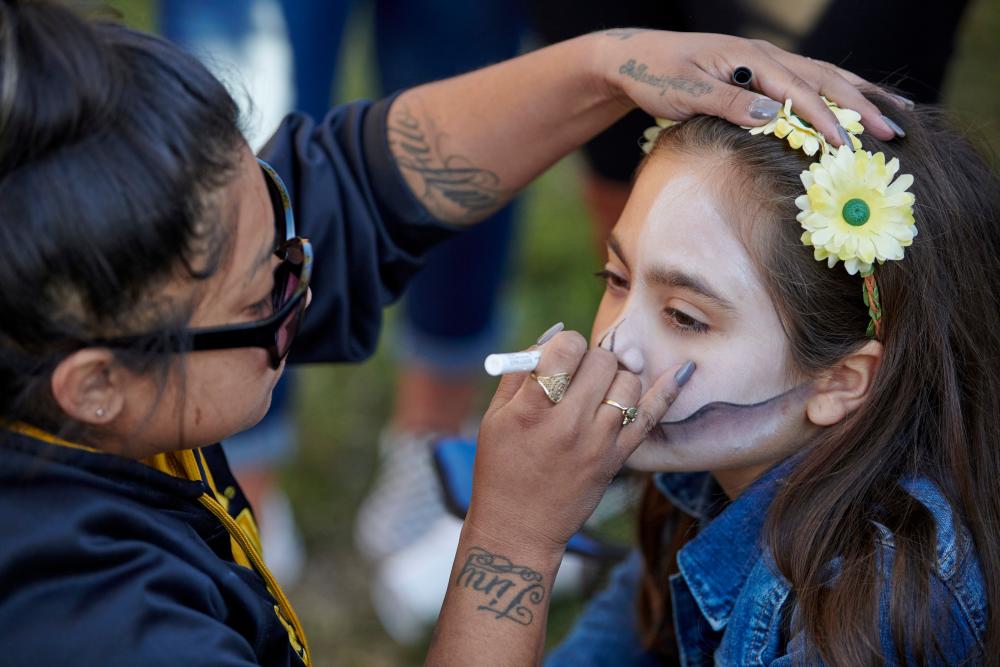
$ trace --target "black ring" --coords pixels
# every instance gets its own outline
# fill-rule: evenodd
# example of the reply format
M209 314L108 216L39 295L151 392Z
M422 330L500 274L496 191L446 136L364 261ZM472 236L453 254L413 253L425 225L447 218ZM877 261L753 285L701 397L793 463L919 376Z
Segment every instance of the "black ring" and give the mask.
M751 69L745 66L739 66L734 69L731 79L734 84L744 88L748 88L753 78L753 74Z

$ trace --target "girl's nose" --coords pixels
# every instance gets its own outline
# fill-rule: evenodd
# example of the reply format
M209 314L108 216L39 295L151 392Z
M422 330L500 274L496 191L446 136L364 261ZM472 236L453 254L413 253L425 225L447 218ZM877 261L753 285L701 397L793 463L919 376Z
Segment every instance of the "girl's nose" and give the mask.
M630 347L618 354L619 362L625 369L635 374L641 374L644 368L644 358L641 352L636 347Z
M628 322L627 318L623 318L610 328L601 340L600 347L609 350L616 355L621 366L632 373L639 374L644 370L644 356L638 346L637 339Z

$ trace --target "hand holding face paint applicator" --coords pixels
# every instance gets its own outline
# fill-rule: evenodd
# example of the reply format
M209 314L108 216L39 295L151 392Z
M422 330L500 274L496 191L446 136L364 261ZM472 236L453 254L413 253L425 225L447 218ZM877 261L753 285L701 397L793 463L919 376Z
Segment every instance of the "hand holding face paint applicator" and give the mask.
M506 371L481 426L474 476L473 499L466 523L466 531L509 536L514 525L525 533L516 543L559 555L568 540L589 517L610 481L625 461L661 419L696 369L691 360L667 370L644 395L637 375L621 368L614 353L600 347L589 349L584 337L558 323L541 336L532 349L506 356L528 355L537 360L534 371ZM563 376L569 378L558 401L554 400L542 379ZM631 419L623 420L623 410L634 406ZM476 512L481 507L490 507L489 512Z
M463 527L439 626L471 607L496 617L498 623L482 626L485 635L545 622L552 584L571 536L577 532L593 512L614 476L670 407L696 369L691 361L667 370L644 394L638 375L620 368L616 354L599 347L590 347L580 332L566 331L560 322L540 337L535 346L519 354L537 358L534 371L505 372L481 424L473 472L472 496ZM433 645L426 664L481 664L467 660L456 661L457 650L438 642ZM536 378L564 376L570 378L558 403ZM634 419L623 425L622 410L606 401L635 407ZM496 663L500 664L537 664L542 653L540 643L534 660ZM477 634L478 645L486 641Z
M530 349L525 351L506 353L496 353L488 355L483 364L488 374L495 376L518 372L533 372L536 368L541 357L541 349ZM539 348L558 333L564 330L564 323L560 321L544 332L538 339L535 345Z

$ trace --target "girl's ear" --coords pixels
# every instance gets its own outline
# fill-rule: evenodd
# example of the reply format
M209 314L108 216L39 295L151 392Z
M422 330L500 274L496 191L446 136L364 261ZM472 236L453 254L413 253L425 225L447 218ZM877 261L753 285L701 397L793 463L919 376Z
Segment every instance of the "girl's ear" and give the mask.
M117 363L111 351L105 348L86 348L71 354L60 362L53 373L51 381L51 391L56 402L69 417L81 423L93 425L108 424L120 415L124 407L124 379L121 367Z
M806 405L806 415L810 422L817 426L830 426L839 422L863 404L871 388L883 354L883 347L881 343L873 340L866 343L858 350L843 358L814 383L815 392Z

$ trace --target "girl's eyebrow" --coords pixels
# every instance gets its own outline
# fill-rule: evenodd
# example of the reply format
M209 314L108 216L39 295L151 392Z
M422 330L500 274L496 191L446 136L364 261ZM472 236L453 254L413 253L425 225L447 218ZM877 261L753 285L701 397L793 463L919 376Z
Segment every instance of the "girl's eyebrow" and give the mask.
M611 232L608 237L606 243L610 251L618 257L627 267L629 263L626 260L620 242L613 232Z
M729 301L721 296L699 277L683 271L658 266L654 266L647 270L644 277L647 283L654 286L663 286L686 289L698 294L708 300L721 309L728 311L736 311L736 307Z
M729 301L721 296L700 278L684 271L669 269L659 266L654 266L645 273L645 280L652 285L687 289L698 294L723 310L732 312L736 311L736 307ZM614 254L628 266L628 262L623 253L621 243L612 231L606 242L609 249Z

